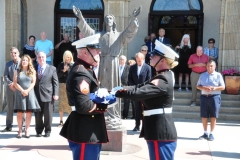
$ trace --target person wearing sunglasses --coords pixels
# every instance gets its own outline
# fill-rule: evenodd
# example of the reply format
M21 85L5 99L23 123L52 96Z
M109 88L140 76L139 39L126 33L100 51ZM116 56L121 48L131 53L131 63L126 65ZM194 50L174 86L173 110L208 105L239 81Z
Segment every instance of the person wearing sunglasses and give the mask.
M204 50L204 54L208 55L210 59L214 60L216 63L216 68L217 70L217 66L218 62L217 64L218 60L218 48L214 46L215 42L215 39L214 38L210 38L208 41L208 47L205 47Z

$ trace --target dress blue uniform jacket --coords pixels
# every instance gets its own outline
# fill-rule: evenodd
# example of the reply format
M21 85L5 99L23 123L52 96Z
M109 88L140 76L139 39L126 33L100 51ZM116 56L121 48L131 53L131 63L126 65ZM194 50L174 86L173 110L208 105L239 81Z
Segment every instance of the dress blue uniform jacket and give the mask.
M127 89L127 91L119 91L116 93L116 97L125 98L136 101L143 101L144 107L144 111L155 109L171 108L173 99L173 74L171 70L167 70L160 73L148 81L136 86L127 86L122 88ZM140 137L144 137L147 140L170 141L177 141L177 134L172 115L172 113L165 113L163 114L157 114L149 116L144 116L143 121ZM150 82L156 79L160 82L156 85Z
M60 135L71 141L78 143L88 143L92 142L97 143L104 143L108 142L108 138L105 124L104 113L94 111L90 113L88 112L93 108L94 104L90 99L90 93L94 93L98 88L98 82L96 77L93 71L87 63L79 59L77 59L67 77L66 85L68 100L70 106L75 106L76 111L72 111L61 130ZM90 90L89 93L82 93L80 89L80 84L84 79L89 85Z

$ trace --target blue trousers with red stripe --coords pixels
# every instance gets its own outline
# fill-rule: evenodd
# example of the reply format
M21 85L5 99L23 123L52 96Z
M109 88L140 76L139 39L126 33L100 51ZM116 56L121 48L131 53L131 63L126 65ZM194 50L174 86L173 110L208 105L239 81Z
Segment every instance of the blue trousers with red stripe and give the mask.
M100 152L101 150L102 144L97 144L99 143L94 144L86 143L76 143L69 141L67 142L69 142L69 146L72 151L73 156L73 160L99 160L100 156Z
M157 141L147 141L148 148L149 152L150 160L174 160L174 153L176 149L177 144L176 141L167 142Z

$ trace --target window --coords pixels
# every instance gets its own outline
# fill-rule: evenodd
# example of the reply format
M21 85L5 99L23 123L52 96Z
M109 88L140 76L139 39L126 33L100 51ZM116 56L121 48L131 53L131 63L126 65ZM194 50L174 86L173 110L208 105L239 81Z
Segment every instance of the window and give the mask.
M100 29L99 26L100 21L99 18L85 18L85 19L89 26L97 32L99 32Z
M76 18L66 17L61 17L61 24L60 31L60 35L64 35L66 32L69 36L71 41L72 40L75 40L76 38L76 20L77 22Z
M199 0L156 0L153 7L153 11L172 11L183 10L181 11L186 10L184 11L193 10L200 10L200 5Z
M103 10L103 8L102 1L100 0L61 0L60 2L59 9L72 9L72 6L77 6L75 7L80 8L80 10Z

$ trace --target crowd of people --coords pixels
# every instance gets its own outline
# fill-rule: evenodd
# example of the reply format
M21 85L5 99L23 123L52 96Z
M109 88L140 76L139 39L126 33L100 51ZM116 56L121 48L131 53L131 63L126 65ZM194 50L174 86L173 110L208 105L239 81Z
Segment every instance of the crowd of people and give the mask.
M200 114L202 121L204 133L199 139L207 139L213 142L214 138L213 133L216 123L216 118L218 118L221 101L220 95L221 91L225 89L225 85L221 74L217 72L218 58L218 48L214 46L215 42L215 38L208 38L208 46L204 48L201 46L197 46L195 51L192 47L189 34L184 34L179 44L173 49L179 54L178 63L179 63L175 70L178 75L178 91L182 91L183 74L184 75L185 85L185 90L189 92L189 82L191 82L192 97L190 106L192 107L196 106L197 90L201 90L200 103ZM146 36L144 40L145 44L149 48L148 52L150 53L155 45L155 41L157 40L166 45L172 47L169 39L165 38L165 30L162 28L160 28L157 36L153 33L150 34L150 36ZM207 126L208 118L210 118L211 124L210 133L208 134L207 130Z
M225 87L221 74L216 71L218 56L218 50L214 45L215 41L212 37L208 41L208 47L198 46L195 51L191 44L190 35L184 34L179 44L173 51L170 39L166 38L164 29L160 28L157 36L153 33L144 38L144 44L139 48L139 52L135 54L135 58L129 60L123 55L119 56L119 73L118 78L122 80L120 85L125 89L116 92L116 96L122 98L123 104L122 118L126 120L129 116L129 107L131 103L133 113L131 118L136 120L132 131L140 131L141 120L144 118L143 126L141 134L147 141L149 152L151 159L156 155L152 149L156 142L150 140L156 140L158 146L162 145L161 139L170 140L165 146L172 148L167 157L172 157L176 147L176 130L171 115L167 113L172 113L172 104L175 81L174 74L170 69L175 67L178 74L178 91L182 91L182 83L184 78L186 85L185 91L189 91L189 84L191 81L192 98L190 106L196 106L197 93L197 89L201 90L200 104L202 121L204 130L204 134L198 138L203 139L214 140L213 133L218 115L221 102L220 97L221 92ZM7 84L6 93L8 107L6 119L6 127L2 132L7 132L12 130L13 122L13 112L17 113L18 133L16 138L22 138L22 133L25 133L25 138L30 138L30 132L29 128L31 121L32 113L35 113L35 125L36 137L42 137L43 131L45 137L49 137L51 133L52 121L52 116L54 109L54 102L59 99L59 115L60 119L59 127L64 127L60 134L64 137L78 141L86 138L84 133L78 133L83 137L77 137L71 134L66 126L70 127L84 127L82 126L72 126L68 120L64 126L63 113L66 112L71 115L70 119L76 119L77 115L71 113L76 110L76 104L72 105L71 100L77 95L70 95L77 90L66 91L66 86L67 78L70 74L73 79L79 80L81 79L80 92L87 94L95 88L88 88L88 83L96 83L95 89L99 86L96 82L99 72L99 68L100 58L94 59L100 55L99 48L92 44L88 47L82 46L83 47L76 46L77 49L73 50L72 43L69 38L68 34L63 34L64 40L58 43L54 48L59 50L58 61L59 63L57 69L52 65L53 45L51 41L47 39L47 34L43 31L40 35L41 39L35 42L35 36L31 35L29 38L29 43L25 45L21 54L17 48L13 47L9 50L12 60L6 63L4 75ZM167 137L164 132L162 137L154 133L162 132L163 128L149 128L148 123L155 123L151 116L158 113L156 118L160 120L165 112L168 116L164 117L169 120L169 124L164 124L160 121L153 126L167 125L168 131ZM85 80L74 76L78 70L81 70L82 74L89 78ZM96 108L101 107L101 105L90 107L90 100L87 105L90 111L86 110L88 113L94 112ZM211 131L209 136L207 132L207 120L210 116L211 122ZM95 119L99 118L99 122L103 121L103 114L94 114ZM101 142L108 142L107 135L101 135ZM87 61L91 58L94 60L91 67ZM85 68L82 69L77 65L82 63ZM73 143L69 142L70 147L77 147ZM92 141L98 141L97 137L92 137ZM101 134L104 130L99 129L97 134ZM91 77L84 69L90 70ZM71 83L67 84L70 88L74 88ZM83 38L83 34L79 34L79 39ZM98 150L102 147L96 146ZM148 130L155 132L148 133ZM76 50L78 57L76 57ZM134 86L137 88L130 88Z

